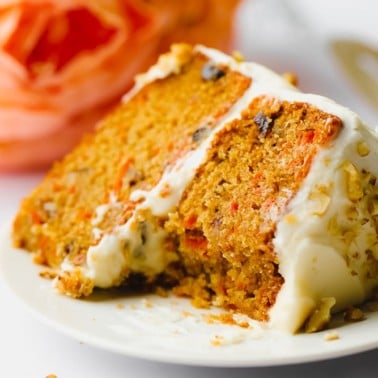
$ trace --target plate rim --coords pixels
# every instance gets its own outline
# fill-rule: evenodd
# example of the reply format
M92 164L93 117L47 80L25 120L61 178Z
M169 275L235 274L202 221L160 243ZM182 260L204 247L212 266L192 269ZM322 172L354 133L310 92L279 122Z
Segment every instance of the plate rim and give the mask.
M122 346L117 342L91 334L63 323L59 319L51 318L31 303L31 300L21 293L12 280L9 269L12 264L12 259L21 261L29 266L30 274L35 276L35 280L45 286L51 283L37 275L41 268L32 262L30 254L24 251L13 248L10 244L9 226L0 233L0 239L5 247L0 249L0 278L8 289L34 318L62 334L70 338L100 349L129 357L150 361L190 366L213 367L228 367L232 368L243 367L268 367L301 364L338 358L378 349L378 340L370 340L366 342L360 342L356 345L342 344L337 348L329 350L325 347L323 352L318 351L306 354L277 357L259 358L238 356L233 360L226 358L220 353L218 357L216 352L210 357L204 353L200 359L177 354L173 356L164 351L156 350L143 353L139 348L135 349ZM52 294L56 295L57 303L74 303L74 299L62 296L54 292L51 287ZM313 336L304 334L292 335L280 333L281 336L295 343L300 337ZM374 313L371 321L378 323L378 313ZM324 341L324 343L334 343L335 341ZM39 294L43 294L39 285ZM84 300L78 303L89 303ZM114 310L114 304L110 307ZM328 332L333 332L332 328Z

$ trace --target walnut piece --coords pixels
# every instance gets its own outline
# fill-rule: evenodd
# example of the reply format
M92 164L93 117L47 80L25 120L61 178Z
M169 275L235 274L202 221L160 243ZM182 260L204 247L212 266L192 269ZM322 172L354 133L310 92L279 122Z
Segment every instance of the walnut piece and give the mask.
M319 331L325 329L329 323L331 318L331 308L335 305L336 301L334 297L327 297L321 299L319 305L312 314L307 321L305 325L305 333L311 333Z

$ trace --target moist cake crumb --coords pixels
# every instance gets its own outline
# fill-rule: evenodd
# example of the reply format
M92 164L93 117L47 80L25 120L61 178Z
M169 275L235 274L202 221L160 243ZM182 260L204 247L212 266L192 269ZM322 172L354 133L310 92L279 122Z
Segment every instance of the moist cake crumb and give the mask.
M340 338L340 336L338 332L334 331L330 332L326 332L324 335L324 340L327 341L332 341L339 340Z
M51 280L56 278L57 276L57 272L54 270L49 269L47 270L43 270L39 272L39 276L43 278Z
M339 312L373 297L374 288L378 286L378 168L378 137L357 115L324 97L302 93L286 79L257 64L242 61L237 55L233 58L213 49L177 44L145 73L138 76L135 86L112 113L100 123L94 133L85 137L80 145L61 161L57 161L41 183L22 203L13 223L13 241L15 246L30 251L35 262L57 270L57 277L52 281L59 292L74 298L89 296L98 288L118 287L152 293L163 288L178 296L189 298L195 307L219 306L232 314L239 313L292 333L302 329L312 332L326 327L333 312Z
M244 328L252 329L252 326L245 320L239 320L234 317L234 314L228 313L223 313L221 314L203 314L202 317L208 324L219 324L234 325L239 327Z
M363 311L360 308L356 307L351 307L347 309L344 314L344 320L347 322L355 322L360 321L365 319L365 315Z
M220 335L215 335L210 341L210 342L213 346L218 347L222 345L223 345L224 341L224 337Z

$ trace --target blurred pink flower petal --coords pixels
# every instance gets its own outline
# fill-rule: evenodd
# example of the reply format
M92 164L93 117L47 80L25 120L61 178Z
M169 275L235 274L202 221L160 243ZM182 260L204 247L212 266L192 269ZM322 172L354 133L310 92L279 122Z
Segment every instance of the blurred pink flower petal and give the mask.
M215 0L193 0L182 2L171 0L34 0L0 1L0 171L31 169L49 164L54 159L58 158L71 149L83 133L92 129L96 123L132 84L133 77L152 63L159 51L178 37L180 41L203 42L218 47L228 41L231 10L236 6L237 0L225 0L221 8ZM206 27L211 30L206 37Z

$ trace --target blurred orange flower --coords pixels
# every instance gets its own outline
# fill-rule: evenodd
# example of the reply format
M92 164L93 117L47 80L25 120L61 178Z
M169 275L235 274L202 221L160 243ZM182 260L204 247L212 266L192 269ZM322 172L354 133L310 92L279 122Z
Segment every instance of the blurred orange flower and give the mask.
M98 119L108 111L130 87L135 74L144 70L173 42L184 42L199 43L227 50L231 40L232 15L238 0L32 0L0 0L0 171L24 170L45 166L71 149L83 133L92 129Z

